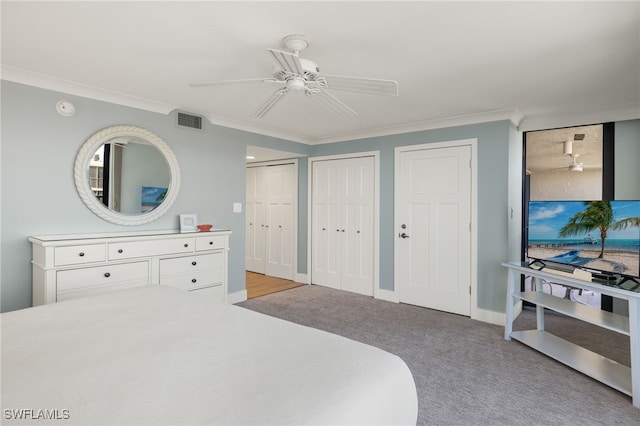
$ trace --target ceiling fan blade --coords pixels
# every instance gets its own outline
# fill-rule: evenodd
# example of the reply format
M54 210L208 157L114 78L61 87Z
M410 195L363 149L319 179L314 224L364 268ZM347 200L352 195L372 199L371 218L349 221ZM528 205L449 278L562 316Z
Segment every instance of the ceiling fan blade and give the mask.
M267 83L274 82L281 82L273 78L253 78L251 79L227 80L211 81L192 83L191 82L190 87L203 87L208 86L223 85L240 83L244 83L267 82Z
M292 53L271 49L267 49L273 59L278 67L280 67L283 71L288 72L293 74L302 75L304 72L298 56Z
M331 89L379 95L398 96L398 83L392 80L374 79L348 76L328 75L324 75L320 76L326 81L326 88Z
M289 90L286 86L285 88L280 89L273 93L254 113L251 118L255 119L262 118L282 99L285 94L289 92Z
M330 93L323 90L315 90L312 92L307 92L308 95L320 105L339 118L344 119L358 115L357 113Z

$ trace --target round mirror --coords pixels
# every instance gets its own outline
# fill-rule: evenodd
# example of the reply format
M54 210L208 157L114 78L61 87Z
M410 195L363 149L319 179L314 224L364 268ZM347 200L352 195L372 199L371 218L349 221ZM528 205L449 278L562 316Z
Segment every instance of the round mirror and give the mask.
M177 161L169 146L160 138L148 130L135 126L120 125L106 128L92 135L81 148L76 158L74 169L74 176L76 187L81 198L90 210L103 219L116 224L125 225L141 225L157 219L166 213L176 199L180 183L180 173Z

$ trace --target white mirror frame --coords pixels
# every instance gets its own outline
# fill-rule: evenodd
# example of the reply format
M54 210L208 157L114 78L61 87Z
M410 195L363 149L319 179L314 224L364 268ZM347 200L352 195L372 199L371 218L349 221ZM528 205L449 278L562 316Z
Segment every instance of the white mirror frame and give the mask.
M173 204L177 197L181 181L179 165L175 156L169 146L159 137L153 133L141 127L130 125L118 125L108 127L93 134L83 145L77 155L74 167L74 175L75 183L79 196L87 207L95 214L106 221L120 225L141 225L154 221L166 213ZM117 137L135 137L146 141L159 150L166 160L170 170L171 180L166 197L160 205L151 211L137 215L128 214L112 211L99 201L91 189L89 183L89 165L92 158L99 147Z

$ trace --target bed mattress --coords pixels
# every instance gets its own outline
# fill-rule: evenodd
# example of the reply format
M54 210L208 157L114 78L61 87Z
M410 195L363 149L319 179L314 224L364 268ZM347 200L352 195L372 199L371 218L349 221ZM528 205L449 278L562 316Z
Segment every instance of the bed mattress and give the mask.
M213 297L155 285L16 311L2 314L2 424L146 424L150 425L171 424L415 424L417 417L417 396L413 378L406 364L398 357L379 349L335 335L215 301Z

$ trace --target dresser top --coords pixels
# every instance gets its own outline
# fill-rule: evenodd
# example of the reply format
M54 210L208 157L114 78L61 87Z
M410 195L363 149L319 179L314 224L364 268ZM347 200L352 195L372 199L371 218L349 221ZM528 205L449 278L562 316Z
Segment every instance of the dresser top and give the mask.
M32 236L27 239L31 242L42 243L60 241L96 239L120 238L141 237L168 236L200 236L216 234L222 234L224 235L232 233L227 229L212 229L211 231L203 232L181 232L177 230L134 231L112 232L77 234L47 235Z

